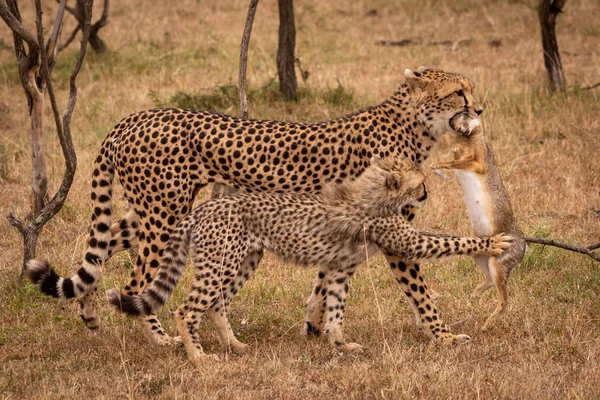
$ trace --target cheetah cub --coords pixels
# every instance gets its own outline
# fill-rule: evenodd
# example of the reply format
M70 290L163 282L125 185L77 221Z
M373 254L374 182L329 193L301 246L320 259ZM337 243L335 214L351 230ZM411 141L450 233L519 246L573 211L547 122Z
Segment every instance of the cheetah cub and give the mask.
M475 261L485 275L485 280L479 284L471 294L471 298L476 298L495 285L498 300L496 309L483 325L482 330L488 330L505 310L508 300L507 285L509 275L512 269L520 263L524 256L526 245L522 232L514 216L510 200L498 170L496 166L491 144L484 135L481 126L476 126L470 135L452 135L454 160L432 164L432 169L453 169L461 186L471 224L475 234L480 237L493 235L502 232L515 237L509 248L501 257L482 255L473 256Z
M197 331L198 324L204 312L216 327L221 343L237 352L244 352L248 346L236 340L228 321L227 314L231 299L254 273L266 249L281 258L303 266L318 265L320 287L314 291L308 302L309 311L305 328L319 329L325 313L325 331L331 344L340 351L361 350L361 345L344 341L342 329L347 294L351 277L368 255L380 250L403 257L407 262L452 255L467 254L498 256L510 245L511 237L499 235L489 238L468 238L415 231L404 219L400 209L407 204L418 205L426 196L423 173L410 164L373 158L370 167L353 182L327 185L319 195L279 193L242 193L207 202L199 206L179 224L169 241L157 276L149 287L138 296L120 295L115 291L109 291L109 302L124 313L137 316L147 315L164 304L173 291L182 273L189 248L195 263L195 279L187 299L176 311L177 327L190 360L195 364L205 357ZM468 340L468 335L451 335L439 317L421 276L412 269L402 283L407 296L419 300L418 307L423 313L422 320L435 340L445 342Z

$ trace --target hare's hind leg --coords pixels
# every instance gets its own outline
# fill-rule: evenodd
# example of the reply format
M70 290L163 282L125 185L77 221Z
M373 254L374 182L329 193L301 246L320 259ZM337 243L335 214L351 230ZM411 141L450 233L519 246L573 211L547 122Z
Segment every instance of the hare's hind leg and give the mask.
M495 257L491 257L489 261L490 273L492 279L497 293L498 302L495 310L482 327L482 331L488 330L495 322L501 314L505 311L508 300L507 285L507 276L504 264Z
M475 261L485 275L485 280L480 283L474 290L470 296L472 300L480 296L489 289L494 286L494 283L491 276L490 267L490 256L479 255L473 257Z

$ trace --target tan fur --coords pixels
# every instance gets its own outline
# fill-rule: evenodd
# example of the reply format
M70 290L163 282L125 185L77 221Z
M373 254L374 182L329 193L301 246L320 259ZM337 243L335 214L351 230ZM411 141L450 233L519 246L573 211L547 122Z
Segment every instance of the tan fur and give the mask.
M498 301L496 309L483 326L484 331L490 328L505 309L508 301L507 285L509 275L512 269L520 263L524 256L526 245L522 232L514 216L511 202L496 165L491 144L484 134L482 129L479 125L473 131L471 135L453 135L454 146L453 151L455 160L451 161L432 164L431 169L452 169L462 171L471 171L473 175L459 175L459 181L467 197L468 186L476 185L480 191L486 221L490 224L481 224L470 214L474 232L477 236L487 236L503 233L512 235L515 239L505 254L501 257L475 256L475 260L487 278L475 288L471 297L476 298L495 285Z
M229 326L227 314L231 299L255 272L264 250L271 251L281 258L302 266L319 265L319 272L314 290L307 302L307 314L304 327L305 334L320 335L322 320L325 315L324 329L332 345L340 351L361 350L361 345L345 342L342 329L346 300L351 276L365 260L367 254L374 254L379 250L409 262L461 254L500 255L511 239L502 235L485 238L468 238L415 231L404 219L401 208L408 202L414 203L426 196L422 172L404 161L393 162L374 159L371 166L352 183L333 184L319 195L275 193L241 193L202 204L182 221L171 236L157 278L140 295L132 296L111 291L109 301L120 310L135 316L149 315L165 303L174 289L185 265L189 247L194 259L195 269L193 287L185 302L176 312L178 330L191 361L195 363L205 357L196 329L201 316L205 311L216 327L223 345L240 352L248 348L235 338ZM398 281L413 307L420 326L435 342L452 342L470 340L467 335L453 335L439 317L417 264L407 264L403 262L391 266L404 274Z

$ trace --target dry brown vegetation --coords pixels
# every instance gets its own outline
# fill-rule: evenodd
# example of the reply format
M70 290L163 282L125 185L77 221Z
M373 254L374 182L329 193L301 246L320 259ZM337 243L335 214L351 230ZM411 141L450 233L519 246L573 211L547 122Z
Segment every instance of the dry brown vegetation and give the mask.
M473 262L466 258L426 264L426 280L439 295L437 303L447 322L463 321L452 330L474 336L472 345L433 348L415 327L412 313L380 256L372 259L353 280L347 314L347 337L366 346L366 354L337 355L325 340L307 340L299 334L305 303L315 271L294 268L269 257L233 304L231 320L241 339L252 346L249 355L237 356L222 354L210 323L202 324L201 335L207 351L221 354L223 362L192 368L181 348L158 348L147 345L134 321L115 314L105 302L101 307L102 329L87 331L76 315L76 304L42 297L32 285L18 282L21 258L20 236L3 217L10 211L23 215L29 210L30 170L26 101L18 79L9 32L4 26L0 31L0 363L0 398L375 398L600 398L600 267L589 258L555 249L531 246L522 265L511 274L509 311L488 334L478 331L496 303L492 292L473 302L467 297L481 277ZM600 146L599 89L583 91L576 88L600 81L600 4L595 0L570 0L558 21L557 32L569 89L563 96L548 94L534 1L395 1L385 0L342 2L326 0L296 2L297 52L310 76L300 84L299 103L283 103L270 82L276 76L277 2L260 2L255 21L249 57L250 116L263 118L311 121L327 119L385 99L402 81L402 70L428 64L463 73L477 82L477 92L485 107L484 126L493 141L502 173L525 233L589 245L600 240ZM204 105L237 115L235 89L226 87L236 83L239 42L247 8L247 1L205 1L149 2L133 0L113 2L111 23L102 33L111 51L101 55L89 52L79 77L80 93L72 128L79 161L77 175L66 206L43 232L37 254L52 260L62 275L74 272L82 254L89 218L89 183L92 161L108 128L129 113L161 104ZM456 180L429 176L430 199L415 223L418 228L468 234L469 224ZM132 257L123 253L106 264L100 291L124 285ZM53 77L63 102L77 45L62 51ZM50 188L55 191L64 168L58 143L52 138L48 148ZM184 295L189 276L160 316L172 334L176 328L169 313ZM408 39L421 43L403 47L377 46L376 41ZM24 21L33 21L30 1L22 4ZM446 154L441 146L432 161ZM457 45L434 44L448 39ZM55 2L46 2L50 16Z

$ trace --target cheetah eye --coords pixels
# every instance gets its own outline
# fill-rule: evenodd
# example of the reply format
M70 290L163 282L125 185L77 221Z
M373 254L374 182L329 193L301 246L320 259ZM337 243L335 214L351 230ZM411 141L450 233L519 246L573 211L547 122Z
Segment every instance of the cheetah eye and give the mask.
M458 96L463 97L464 95L464 91L461 89L456 92Z

